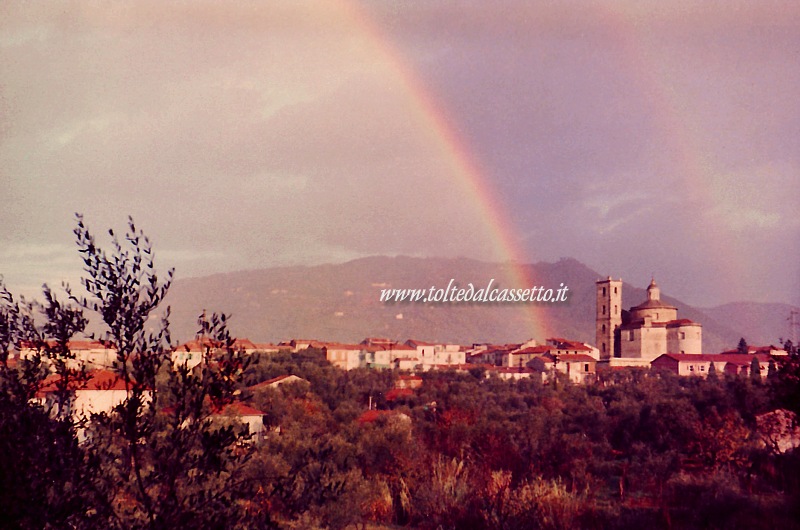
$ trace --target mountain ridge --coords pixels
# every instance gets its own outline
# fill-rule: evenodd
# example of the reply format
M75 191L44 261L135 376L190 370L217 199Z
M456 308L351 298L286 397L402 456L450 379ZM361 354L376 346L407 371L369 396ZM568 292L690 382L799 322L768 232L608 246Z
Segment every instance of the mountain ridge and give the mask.
M165 301L171 308L172 337L182 342L194 336L197 317L203 310L229 313L231 334L253 340L275 342L297 337L346 342L357 342L368 336L383 336L399 340L411 338L469 344L476 342L519 342L532 338L542 341L553 335L594 343L595 281L605 277L574 258L531 264L495 263L466 258L437 258L368 256L337 264L303 265L235 271L175 280ZM680 318L688 318L702 323L704 332L704 351L712 353L736 347L740 336L752 344L777 343L778 339L789 335L780 332L779 316L783 310L785 319L792 305L740 302L707 308L697 308L665 295L663 300L678 307ZM477 290L494 278L496 288L527 288L519 284L519 272L525 272L532 284L556 289L562 282L570 288L567 302L552 304L532 304L540 320L531 325L530 312L520 311L520 303L498 304L433 304L398 302L389 304L379 302L380 290L389 288L414 289L445 288L451 278L462 287L472 282ZM623 282L623 307L628 308L646 299L646 290ZM668 293L670 286L661 286Z

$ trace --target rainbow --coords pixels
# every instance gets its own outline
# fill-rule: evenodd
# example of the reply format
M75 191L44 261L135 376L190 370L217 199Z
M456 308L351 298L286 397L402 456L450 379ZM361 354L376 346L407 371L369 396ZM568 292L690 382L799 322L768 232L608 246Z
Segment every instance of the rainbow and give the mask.
M430 91L392 43L363 9L352 2L344 0L339 4L344 8L346 16L372 46L378 60L395 78L409 100L409 107L415 114L420 127L433 137L437 147L452 169L454 183L465 196L474 204L492 236L494 253L510 265L511 272L508 279L512 284L505 287L525 288L539 284L529 273L529 268L525 266L525 254L519 246L521 240L492 187L486 171L474 156L468 144L455 130L442 105L438 104ZM529 338L535 338L540 341L550 336L547 316L548 306L533 304L520 304L525 320Z

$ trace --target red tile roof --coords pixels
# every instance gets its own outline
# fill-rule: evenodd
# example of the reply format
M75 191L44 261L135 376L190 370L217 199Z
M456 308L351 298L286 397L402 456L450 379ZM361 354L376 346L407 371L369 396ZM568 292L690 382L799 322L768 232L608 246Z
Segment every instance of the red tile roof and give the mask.
M432 346L443 345L440 343L435 343L417 340L414 339L410 339L406 341L406 344L413 347L422 346Z
M363 413L358 417L356 421L361 424L374 422L382 417L404 417L408 418L408 416L397 411L391 410L368 410Z
M85 381L80 381L72 378L68 386L69 390L77 391L86 390L126 390L125 384L122 378L115 372L108 370L95 370L87 373L88 379ZM40 388L38 395L42 396L57 391L57 383L62 377L54 374L44 379Z
M237 401L212 410L212 414L218 416L263 416L265 413L257 409L244 403Z
M253 342L246 338L242 339L236 338L233 342L233 348L239 348L247 350L255 350L257 347Z
M544 354L550 352L553 347L541 345L539 346L530 347L515 351L509 352L513 355L524 354Z
M116 349L114 345L109 343L105 343L101 341L93 340L71 340L67 342L67 346L71 351L80 350L93 350ZM35 342L29 341L23 341L21 345L23 348L34 349L38 346ZM53 340L48 340L43 342L44 344L51 347L55 346L57 342Z
M559 362L597 362L597 360L587 355L583 354L562 354L558 356Z
M414 390L410 388L394 388L385 393L386 400L391 402L402 397L410 397L415 395Z
M758 354L754 355L734 353L708 354L664 354L655 359L653 362L665 357L680 362L722 362L731 363L739 365L748 365L752 362L753 358L757 358L760 363L769 363L771 356L764 354Z
M591 351L591 348L580 342L558 337L546 339L559 349L564 349L580 351Z
M284 382L290 382L286 380L306 381L306 380L295 375L291 374L286 374L256 384L249 387L251 390L264 388L276 386Z
M341 350L356 351L360 351L364 349L364 345L358 344L353 344L337 343L332 342L326 343L323 349L330 350Z

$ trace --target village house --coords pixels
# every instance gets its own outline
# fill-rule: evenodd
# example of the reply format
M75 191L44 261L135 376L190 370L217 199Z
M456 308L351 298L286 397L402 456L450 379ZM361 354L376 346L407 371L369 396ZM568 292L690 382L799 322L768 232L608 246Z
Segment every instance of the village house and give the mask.
M400 375L395 381L392 389L386 392L385 397L388 402L391 402L401 398L407 398L415 395L415 390L421 387L423 383L423 379L421 377L413 375Z
M92 340L72 340L67 342L67 347L70 353L74 355L75 359L67 359L67 366L72 369L79 369L82 365L89 369L112 369L117 356L116 348L111 345L100 341ZM36 355L39 350L32 344L26 344L20 350L18 354L19 358L24 359L29 359ZM49 341L41 345L42 349L58 347L54 341Z
M244 403L237 401L218 408L212 409L211 414L211 421L217 424L229 425L235 422L242 425L246 425L254 441L258 442L262 440L265 434L264 417L264 412Z
M536 357L529 365L537 371L541 373L543 382L547 381L553 373L558 372L566 375L571 382L577 384L585 384L594 382L596 377L597 364L597 360L590 356L585 354L556 354L550 352Z
M72 398L69 412L75 418L89 417L91 414L111 412L114 407L124 402L128 395L128 390L123 379L115 372L108 370L96 370L87 372L87 379L83 381L73 379L68 386ZM37 394L40 403L46 406L57 406L57 395L59 375L51 375L45 379ZM145 399L152 399L152 390L144 390Z
M416 349L416 356L421 362L421 366L423 370L428 370L436 366L442 366L462 364L466 363L466 352L461 346L456 344L434 343L410 339L405 344L410 347Z
M485 376L488 377L495 376L505 380L517 380L532 377L536 372L534 369L528 368L500 366L487 366L485 369Z
M514 352L524 348L534 347L538 344L532 339L524 343L496 345L487 344L473 345L473 349L466 351L466 359L469 364L486 364L496 366L509 366L504 361L504 356L507 356L510 352ZM507 363L509 359L505 358Z
M291 351L294 353L311 348L320 348L324 347L324 342L311 339L292 339L288 341L283 341L278 344L278 349L286 349Z
M567 375L568 379L572 382L578 384L584 384L594 382L596 373L596 368L597 360L586 354L567 354L559 355L555 355L554 369Z
M408 370L412 370L421 365L421 361L417 354L417 349L407 345L389 339L379 338L368 338L360 343L365 347L365 362L367 367L372 368L394 368Z
M500 365L506 367L526 367L534 359L551 352L550 346L540 345L525 348L510 350L501 354L500 359Z
M327 360L333 365L344 370L352 370L366 365L366 351L364 345L331 343L327 343L322 348Z
M247 388L251 391L255 391L267 388L277 388L283 384L300 383L310 384L307 380L292 374L290 375L282 375L256 384Z
M762 354L772 356L785 356L789 354L785 349L777 347L773 345L763 346L759 346L747 345L747 354L751 355ZM743 353L736 349L720 352L723 354L732 354Z
M765 354L759 354L753 355L737 353L724 353L722 354L664 354L652 361L651 366L653 370L665 370L683 376L693 375L707 378L712 362L718 375L727 374L749 376L752 363L754 358L758 360L761 378L766 377L771 357Z
M191 370L202 362L206 353L210 351L212 344L208 341L196 340L192 340L175 347L170 354L172 365L176 368L185 364L187 368Z
M280 349L278 345L271 343L254 343L257 352L264 353L277 353Z
M193 339L177 346L170 352L170 356L173 367L177 368L185 363L188 369L192 369L201 363L207 354L218 354L226 349L208 339ZM236 338L232 340L230 348L234 351L241 352L248 355L265 351L265 346L268 348L274 345L257 344L245 338Z
M598 348L585 343L558 337L546 339L546 344L550 349L550 353L557 355L567 355L571 354L580 355L587 355L594 358L596 360L600 360L600 353Z

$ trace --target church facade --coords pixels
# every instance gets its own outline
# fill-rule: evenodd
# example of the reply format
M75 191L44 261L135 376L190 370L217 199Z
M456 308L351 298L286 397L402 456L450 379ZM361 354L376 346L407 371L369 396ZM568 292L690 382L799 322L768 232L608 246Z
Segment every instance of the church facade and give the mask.
M632 365L648 363L661 355L668 353L681 354L702 354L702 325L687 319L678 319L677 308L660 300L660 289L653 279L647 289L647 300L625 312L622 308L622 280L614 280L609 277L596 282L596 338L601 360L629 360ZM612 362L612 364L626 364L621 362Z

